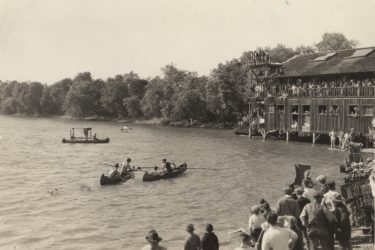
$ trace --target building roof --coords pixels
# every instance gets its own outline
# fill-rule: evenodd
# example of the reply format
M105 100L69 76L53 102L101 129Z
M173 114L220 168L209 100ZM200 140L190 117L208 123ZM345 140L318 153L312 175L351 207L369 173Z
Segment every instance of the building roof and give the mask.
M322 52L311 54L297 55L284 62L281 68L281 73L277 77L290 77L313 76L333 74L356 73L375 72L375 47L370 47L366 48L363 48L334 51Z

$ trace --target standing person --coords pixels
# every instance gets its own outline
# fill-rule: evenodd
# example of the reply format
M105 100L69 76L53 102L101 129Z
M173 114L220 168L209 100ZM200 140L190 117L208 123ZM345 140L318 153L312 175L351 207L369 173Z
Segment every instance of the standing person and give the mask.
M336 227L335 231L336 239L339 243L343 250L352 250L351 239L351 228L349 216L350 214L346 206L343 202L341 194L337 194L333 196L333 201L335 209L334 213L336 218Z
M309 241L310 246L309 247L310 250L317 250L320 242L322 250L330 250L334 249L334 242L330 235L330 229L334 223L335 219L334 215L325 207L321 204L323 195L319 192L315 192L313 201L305 206L302 212L300 217L302 224L307 230Z
M151 230L146 237L148 244L141 249L144 250L167 250L167 248L160 246L159 245L160 241L162 241L162 239L155 230Z
M251 208L252 215L249 218L249 227L250 235L255 242L257 241L260 235L262 230L261 225L266 221L264 216L260 212L260 206L258 205L256 205Z
M336 135L337 137L335 130L336 129L332 129L330 133L329 133L331 144L331 149L334 149L335 147Z
M310 201L309 199L302 196L304 192L304 189L301 187L300 187L295 190L297 196L297 200L299 207L300 211L302 211L305 206L306 205L311 202Z
M300 211L298 203L298 201L293 198L292 197L293 189L290 187L286 187L288 188L284 188L284 190L285 196L277 201L276 210L277 215L279 216L283 216L287 215L294 216L298 221L298 219L300 215Z
M166 169L168 173L169 172L172 172L173 170L171 166L172 165L173 165L175 169L176 167L175 163L171 163L166 160L168 159L164 159L162 160L163 164L162 170Z
M323 195L324 199L323 198L323 203L326 207L332 211L334 210L333 204L333 200L334 196L339 195L339 194L336 190L335 181L331 180L330 179L327 183L328 191Z
M240 245L233 250L251 250L253 249L250 244L251 243L249 243L251 239L249 235L244 233L243 232L240 236Z
M340 130L339 134L338 135L339 145L339 149L342 149L343 147L344 134L343 130Z
M348 148L350 137L349 131L347 131L344 135L344 137L342 145L342 149L344 149Z
M277 213L271 212L266 219L268 224L270 225L270 226L264 234L263 236L262 243L262 250L287 250L293 247L295 242L298 238L297 234L291 230L289 229L283 228L277 225L278 219Z
M201 248L201 244L200 237L194 233L195 228L194 228L193 224L189 224L188 226L187 224L186 230L189 234L186 239L185 241L184 250L200 250Z
M304 192L303 188L300 187L295 190L297 197L297 201L301 212L305 206L309 203L310 203L310 200L302 196ZM309 241L306 228L304 227L300 224L299 227L299 228L302 232L302 233L304 240L305 243L308 248L309 245ZM298 221L300 222L299 219L298 217Z
M313 181L310 179L304 179L302 185L304 189L303 197L304 197L310 200L311 203L314 199L314 197L313 197L317 190L313 189Z
M262 199L261 198L260 204L260 208L261 212L265 219L266 217L267 219L268 214L272 211L271 210L269 203L266 200Z
M219 243L218 239L216 235L213 231L213 225L211 224L207 224L206 227L206 233L203 235L201 245L202 250L219 250Z

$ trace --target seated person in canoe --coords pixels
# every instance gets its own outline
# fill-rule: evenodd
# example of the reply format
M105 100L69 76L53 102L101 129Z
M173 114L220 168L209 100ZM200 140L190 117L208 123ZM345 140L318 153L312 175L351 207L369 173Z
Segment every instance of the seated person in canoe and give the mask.
M108 174L108 178L113 178L117 176L120 176L120 172L118 171L119 165L117 162L111 170L110 170Z
M173 172L173 170L171 166L172 165L173 165L175 169L176 167L175 163L171 163L166 160L168 159L164 159L162 160L163 164L162 170L166 170L168 172Z

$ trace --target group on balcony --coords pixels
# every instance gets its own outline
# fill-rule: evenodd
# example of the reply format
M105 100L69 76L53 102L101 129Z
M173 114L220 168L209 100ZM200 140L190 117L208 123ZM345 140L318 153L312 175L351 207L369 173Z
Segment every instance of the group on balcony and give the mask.
M267 97L275 97L283 99L290 97L320 97L343 96L352 96L350 97L359 96L375 96L375 78L368 78L364 79L357 79L329 81L313 81L303 82L300 78L293 83L279 83L275 82L268 85L265 89Z

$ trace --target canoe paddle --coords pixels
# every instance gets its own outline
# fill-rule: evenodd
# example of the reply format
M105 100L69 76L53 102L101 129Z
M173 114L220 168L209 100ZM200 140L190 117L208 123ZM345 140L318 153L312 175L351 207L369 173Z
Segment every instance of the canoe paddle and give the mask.
M99 164L107 166L109 166L113 167L115 165L104 163L97 163Z

